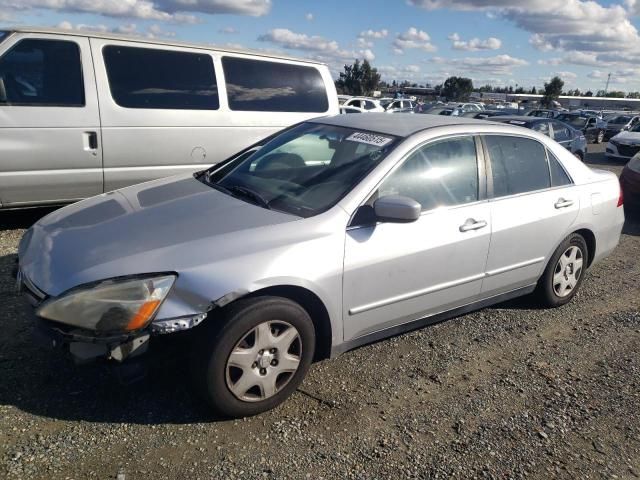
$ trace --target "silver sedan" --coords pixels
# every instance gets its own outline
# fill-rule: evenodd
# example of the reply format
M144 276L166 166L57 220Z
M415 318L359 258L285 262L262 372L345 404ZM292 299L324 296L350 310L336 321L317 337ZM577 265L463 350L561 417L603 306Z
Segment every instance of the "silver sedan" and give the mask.
M103 358L115 363L141 358L158 337L178 335L190 339L190 368L199 391L216 411L227 416L249 416L272 408L286 399L302 381L312 361L334 356L357 346L522 295L535 294L542 305L555 308L572 300L589 267L609 254L618 244L624 217L618 179L611 173L592 170L548 137L516 126L442 116L369 114L326 117L296 125L198 174L159 180L104 194L55 211L28 229L19 247L18 283L33 306L35 323L54 345L62 345L79 361Z

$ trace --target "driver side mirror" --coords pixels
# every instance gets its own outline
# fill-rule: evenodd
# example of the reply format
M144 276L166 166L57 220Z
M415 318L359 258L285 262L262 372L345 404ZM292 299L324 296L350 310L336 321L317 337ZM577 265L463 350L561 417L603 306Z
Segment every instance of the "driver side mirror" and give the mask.
M420 204L412 198L396 195L391 195L382 197L375 201L373 206L376 217L378 221L394 223L408 223L416 221L420 216L422 208Z

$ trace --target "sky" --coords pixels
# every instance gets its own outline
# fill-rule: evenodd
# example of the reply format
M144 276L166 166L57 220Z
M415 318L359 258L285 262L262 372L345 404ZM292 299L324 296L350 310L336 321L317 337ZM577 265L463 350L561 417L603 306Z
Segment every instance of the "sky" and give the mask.
M164 38L237 48L282 53L292 56L320 60L328 64L336 77L346 63L365 58L381 73L383 80L435 85L452 75L471 77L476 85L540 87L555 74L565 80L565 89L604 90L608 73L612 74L609 90L640 91L640 0L597 1L575 0L327 0L320 1L302 0L0 0L0 26L30 25L110 31L154 38Z

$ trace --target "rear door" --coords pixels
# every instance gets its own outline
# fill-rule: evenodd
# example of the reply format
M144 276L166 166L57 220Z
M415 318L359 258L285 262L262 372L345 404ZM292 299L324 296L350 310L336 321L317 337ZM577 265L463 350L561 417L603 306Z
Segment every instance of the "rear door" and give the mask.
M566 234L579 212L579 193L558 161L553 156L547 157L547 148L535 139L504 135L485 135L484 140L489 159L488 185L490 200L492 231L491 245L487 259L486 276L482 286L483 296L492 296L534 284L538 279L549 257Z
M103 189L102 154L96 87L89 42L86 37L69 35L15 34L0 45L0 97L0 203L4 206L21 206L35 204L68 202L101 193Z

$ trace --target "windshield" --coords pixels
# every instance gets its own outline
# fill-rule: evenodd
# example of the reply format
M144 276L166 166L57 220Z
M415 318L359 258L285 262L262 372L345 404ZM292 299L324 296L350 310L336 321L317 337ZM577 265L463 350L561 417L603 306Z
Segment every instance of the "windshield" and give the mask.
M616 116L607 121L609 122L607 123L616 124L626 125L631 119L631 117L629 116Z
M587 119L584 117L573 115L560 114L562 115L557 116L556 119L567 123L572 126L580 129L584 127Z
M635 126L630 129L630 131L635 132L640 132L640 123L637 123Z
M4 31L0 31L0 43L8 36L8 32Z
M248 156L243 155L200 177L202 181L226 193L266 208L285 212L307 218L321 213L334 205L359 183L397 144L397 137L340 127L311 123L304 123L278 135L261 148Z

